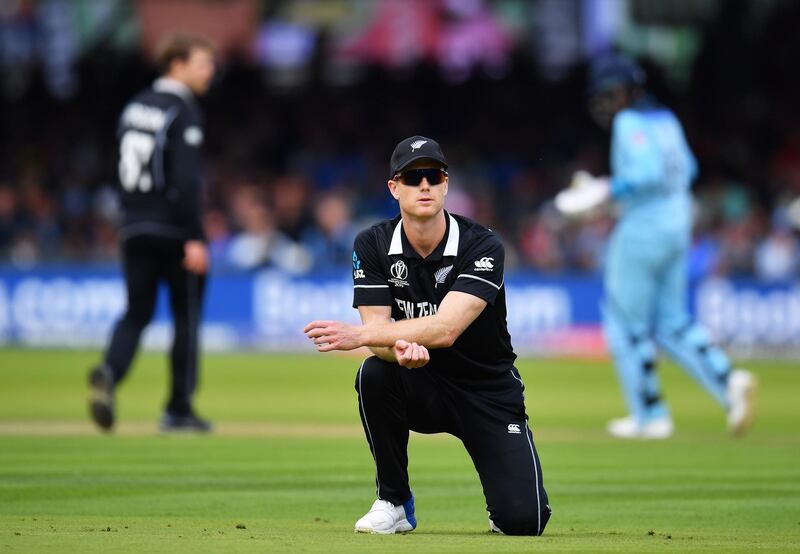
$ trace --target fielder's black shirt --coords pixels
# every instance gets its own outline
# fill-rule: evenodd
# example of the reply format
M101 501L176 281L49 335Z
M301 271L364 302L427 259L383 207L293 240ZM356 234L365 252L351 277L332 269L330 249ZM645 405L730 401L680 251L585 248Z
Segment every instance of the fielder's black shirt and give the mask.
M456 379L473 380L509 372L515 359L507 327L504 279L504 247L494 232L466 218L445 212L447 227L443 240L428 257L422 258L411 246L403 230L400 215L360 232L355 241L353 256L354 306L391 306L393 320L408 319L435 314L443 298L449 291L458 291L474 295L486 301L487 305L450 348L430 349L432 368Z
M126 105L120 117L118 129L119 149L119 180L121 201L124 217L120 233L123 238L143 234L171 237L184 240L204 238L201 216L201 148L203 141L202 115L190 89L178 81L162 78L155 81L152 87L141 92Z

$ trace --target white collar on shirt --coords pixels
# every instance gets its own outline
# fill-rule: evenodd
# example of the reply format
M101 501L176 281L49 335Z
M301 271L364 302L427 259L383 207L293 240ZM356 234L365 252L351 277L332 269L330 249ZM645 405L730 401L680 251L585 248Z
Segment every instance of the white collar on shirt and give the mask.
M447 240L443 254L443 256L456 256L458 251L460 235L459 227L457 222L452 215L448 213L449 221L449 231ZM400 219L393 232L392 240L389 248L388 255L403 254L401 236L402 219Z
M182 82L172 78L166 77L162 77L155 80L153 84L153 89L157 92L161 92L170 93L180 97L186 101L193 100L194 96L190 88Z

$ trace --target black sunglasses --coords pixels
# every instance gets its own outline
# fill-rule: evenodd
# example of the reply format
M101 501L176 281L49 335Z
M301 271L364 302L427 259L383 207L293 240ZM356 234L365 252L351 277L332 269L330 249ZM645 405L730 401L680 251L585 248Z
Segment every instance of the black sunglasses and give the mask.
M425 169L414 169L405 171L395 176L395 179L399 178L405 185L412 186L419 186L424 178L427 180L430 185L438 185L442 183L447 175L446 171L440 168L427 168Z

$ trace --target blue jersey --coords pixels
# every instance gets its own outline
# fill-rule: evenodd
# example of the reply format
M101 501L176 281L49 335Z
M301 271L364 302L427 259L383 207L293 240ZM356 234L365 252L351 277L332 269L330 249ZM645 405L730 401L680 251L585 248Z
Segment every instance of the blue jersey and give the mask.
M697 173L697 163L686 141L681 124L669 109L647 102L641 102L635 106L621 111L615 117L613 123L611 153L611 183L612 195L621 207L621 224L654 231L683 229L688 230L691 225L691 204L690 187Z

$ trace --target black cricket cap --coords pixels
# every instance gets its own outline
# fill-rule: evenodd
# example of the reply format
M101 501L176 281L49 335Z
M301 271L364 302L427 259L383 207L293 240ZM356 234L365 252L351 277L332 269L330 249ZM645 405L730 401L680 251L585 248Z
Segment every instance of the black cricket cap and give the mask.
M416 135L405 139L398 143L392 154L390 162L390 179L399 173L406 167L413 162L420 159L431 159L440 164L445 170L448 166L445 157L439 144L435 140L422 136Z

